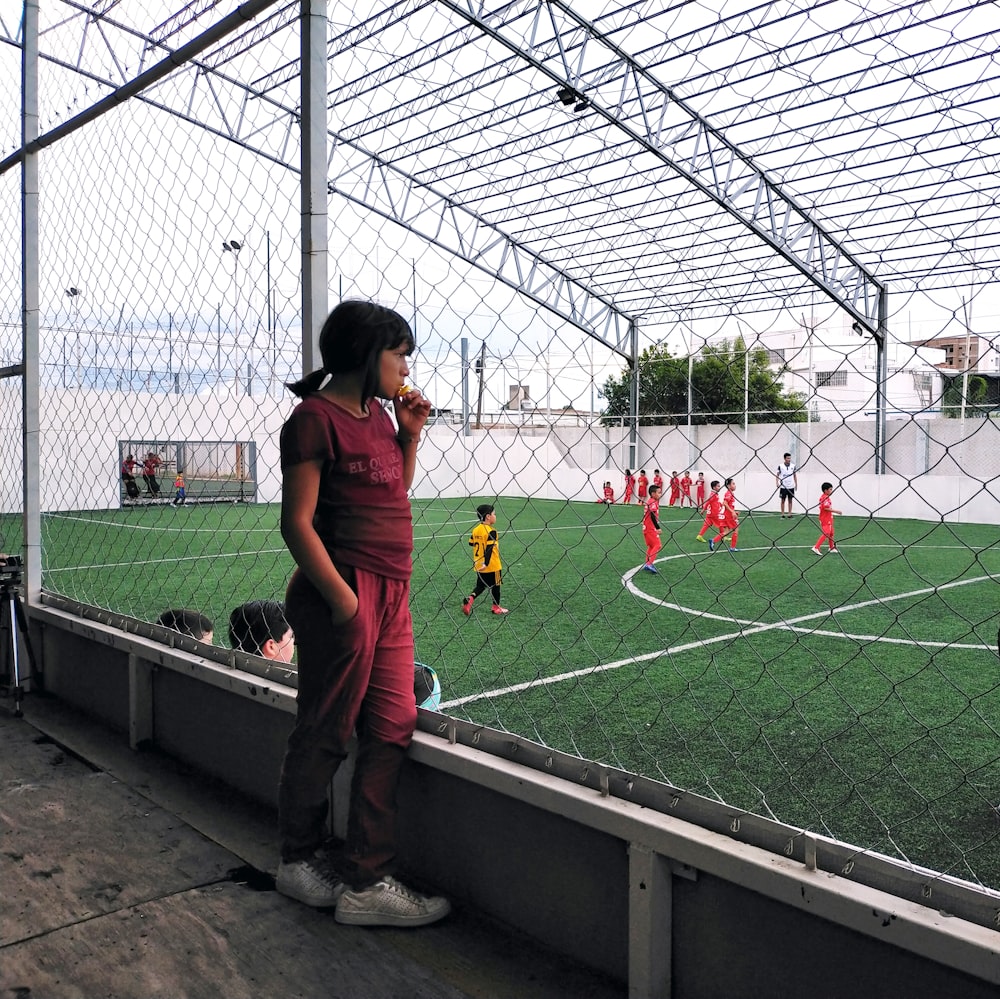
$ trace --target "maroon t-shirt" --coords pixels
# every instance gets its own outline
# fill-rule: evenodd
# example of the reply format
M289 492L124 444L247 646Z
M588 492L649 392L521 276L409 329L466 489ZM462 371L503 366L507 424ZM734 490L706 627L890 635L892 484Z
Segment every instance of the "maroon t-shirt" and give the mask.
M403 459L393 423L377 400L370 401L368 416L358 418L320 395L311 395L298 404L280 432L281 469L315 459L323 462L317 507L312 523L336 565L348 565L395 579L409 580L412 570L412 524L410 503L403 481Z

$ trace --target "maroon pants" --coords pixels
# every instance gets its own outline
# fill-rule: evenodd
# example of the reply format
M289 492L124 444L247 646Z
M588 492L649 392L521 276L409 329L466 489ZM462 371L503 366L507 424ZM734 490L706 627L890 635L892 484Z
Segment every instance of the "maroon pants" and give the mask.
M298 668L297 718L286 749L279 789L279 829L283 861L309 858L326 840L327 799L330 781L345 756L352 733L357 732L358 748L350 798L347 839L339 865L345 881L357 889L372 883L389 871L396 852L396 792L399 775L416 723L413 632L409 606L409 583L346 567L341 570L358 595L359 609L355 619L334 627L329 606L301 571L294 572L286 593L286 617L295 634Z

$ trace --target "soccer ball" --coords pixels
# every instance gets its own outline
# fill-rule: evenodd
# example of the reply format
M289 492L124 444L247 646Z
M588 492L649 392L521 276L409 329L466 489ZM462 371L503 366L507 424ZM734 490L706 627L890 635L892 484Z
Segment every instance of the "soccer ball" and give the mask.
M439 710L442 690L436 671L428 665L417 662L415 666L415 695L417 706L433 710Z

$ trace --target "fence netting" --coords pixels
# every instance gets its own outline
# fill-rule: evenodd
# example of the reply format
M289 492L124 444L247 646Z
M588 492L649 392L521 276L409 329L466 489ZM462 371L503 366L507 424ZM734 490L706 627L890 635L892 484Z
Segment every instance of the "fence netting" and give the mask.
M751 262L734 222L729 242L699 199L673 199L669 219L640 214L642 184L619 188L622 173L649 171L648 191L659 185L661 164L597 156L622 140L603 126L575 132L579 94L541 106L523 81L538 74L465 20L434 5L400 3L360 12L330 3L329 109L332 144L329 185L329 299L370 298L403 312L416 331L411 380L434 404L414 487L416 656L439 673L443 712L999 890L1000 694L997 666L999 379L989 290L996 266L971 255L965 272L892 290L884 358L873 333L774 255ZM44 591L149 623L168 608L192 608L210 617L223 646L230 609L249 599L281 599L292 565L278 532L278 433L295 400L283 385L302 374L298 4L275 4L165 77L44 148L39 157L40 436ZM42 4L40 131L56 128L229 14L233 4L145 4ZM474 184L492 185L477 222L521 233L520 254L543 227L560 236L581 287L602 269L616 277L640 350L552 305L531 276L447 245L442 212L434 224L402 207L422 183L440 194L449 163L476 168L447 193L455 216ZM1 173L0 366L15 369L22 359L20 171ZM4 546L19 539L23 474L20 372L0 381ZM480 503L496 505L506 615L492 613L492 596L464 605L474 583L469 540ZM20 36L5 12L0 68L3 156L19 149ZM690 282L684 304L647 322L628 306L629 286ZM566 182L518 156L544 130L550 166L576 160L572 213L553 191L536 201L532 189ZM691 233L685 256L666 246L669 262L633 255L630 224ZM715 481L740 515L735 532L703 524ZM661 478L659 551L648 553L643 521L655 478ZM608 225L623 249L598 261L588 245ZM827 483L836 534L820 526L819 511ZM375 182L397 151L395 184Z

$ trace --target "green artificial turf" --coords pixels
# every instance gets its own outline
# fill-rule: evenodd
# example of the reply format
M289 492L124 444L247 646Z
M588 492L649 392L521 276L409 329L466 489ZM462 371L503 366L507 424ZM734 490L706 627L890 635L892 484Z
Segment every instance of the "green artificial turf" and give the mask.
M1000 551L994 526L837 517L838 555L811 553L819 532L815 518L782 519L773 513L744 516L735 555L696 542L702 518L690 509L665 508L658 576L638 571L644 559L640 508L503 497L496 501L506 616L493 615L485 593L467 618L460 605L474 583L468 542L476 504L492 497L414 501L415 544L412 602L418 659L438 669L447 712L719 799L729 804L1000 888L996 803L1000 803L1000 680L996 644ZM191 503L43 517L44 586L78 600L150 621L168 606L194 607L216 620L216 643L224 644L229 610L246 599L282 596L292 564L279 536L276 506Z

